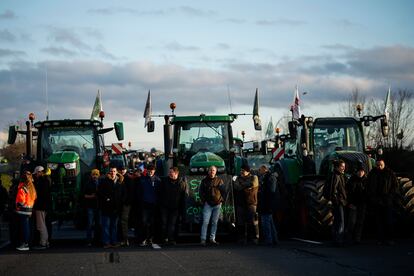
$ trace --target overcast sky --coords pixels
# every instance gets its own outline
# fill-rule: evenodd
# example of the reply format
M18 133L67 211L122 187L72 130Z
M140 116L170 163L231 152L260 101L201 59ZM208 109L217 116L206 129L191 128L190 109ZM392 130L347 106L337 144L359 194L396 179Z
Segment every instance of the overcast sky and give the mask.
M262 121L267 122L272 116L274 123L287 113L292 102L295 85L307 95L301 95L302 112L314 116L339 115L338 107L356 87L366 98L384 98L389 86L394 90L403 89L414 90L414 1L304 1L121 1L42 1L0 0L0 140L5 141L7 137L6 128L9 124L26 119L29 112L35 112L38 120L44 120L48 108L51 119L76 118L89 118L97 92L101 91L107 127L115 121L124 121L126 142L131 141L134 148L162 147L162 120L156 120L156 133L145 133L143 115L147 91L151 90L154 114L166 114L170 102L177 102L176 115L210 113L251 112L255 88L259 88ZM256 136L251 117L240 117L234 132L246 130L248 138ZM108 135L107 143L114 142L114 135Z

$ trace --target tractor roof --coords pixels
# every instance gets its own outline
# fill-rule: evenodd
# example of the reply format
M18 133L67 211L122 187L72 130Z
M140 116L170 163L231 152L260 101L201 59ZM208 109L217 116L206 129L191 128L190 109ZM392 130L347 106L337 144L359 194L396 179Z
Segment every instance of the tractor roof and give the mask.
M172 122L173 123L179 123L184 122L188 123L195 122L233 122L235 118L235 115L209 115L201 114L197 116L177 116L173 117Z
M37 128L47 127L45 128L54 127L83 127L88 126L99 127L99 128L103 127L103 123L97 120L81 119L64 119L62 120L56 120L38 121L33 125Z
M358 122L355 118L349 117L327 117L325 118L316 118L314 122L315 125L337 125L350 124L354 125L358 123Z

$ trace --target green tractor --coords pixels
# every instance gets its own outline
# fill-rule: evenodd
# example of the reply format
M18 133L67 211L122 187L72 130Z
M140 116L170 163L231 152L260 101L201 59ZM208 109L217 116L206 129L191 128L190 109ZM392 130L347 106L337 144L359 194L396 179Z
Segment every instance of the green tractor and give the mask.
M185 214L183 219L185 223L181 225L181 233L193 233L199 230L199 226L202 221L202 205L199 194L199 188L202 180L207 174L208 168L213 165L217 167L217 175L224 180L227 194L225 201L222 206L222 215L220 220L231 232L231 225L235 223L235 211L233 199L233 187L232 180L234 176L239 174L242 163L246 162L241 155L241 149L243 142L239 139L233 136L232 124L238 116L237 114L221 115L178 116L174 115L164 115L165 122L164 127L164 146L165 152L164 157L157 162L157 170L161 176L167 176L168 169L174 166L178 167L180 171L180 175L187 179L188 187L188 195L186 199ZM255 117L255 130L261 130L260 119ZM147 125L149 133L154 130L154 121L149 121ZM170 107L174 113L175 104L171 104Z
M285 136L282 143L285 149L284 159L279 159L274 165L273 170L277 172L280 185L284 188L285 218L288 219L281 224L291 232L304 236L312 234L320 235L326 233L333 220L332 212L322 196L322 192L326 177L332 169L332 160L343 159L346 163L346 174L350 175L354 172L358 164L362 163L367 172L375 165L375 160L370 157L374 152L366 152L363 130L363 126L367 126L380 118L382 134L387 135L388 127L385 115L375 116L366 116L357 119L348 117L316 118L303 116L297 120L289 121L289 134Z
M41 165L51 170L52 186L51 185L52 201L52 217L60 221L74 219L75 223L80 226L84 215L81 206L83 181L87 181L91 170L95 168L103 171L105 167L109 165L109 158L104 146L104 134L115 129L116 135L119 140L123 140L123 122L115 122L114 127L104 128L103 123L104 114L102 110L99 116L101 120L77 119L53 120L39 121L33 124L34 116L33 112L29 116L29 121L26 122L26 131L18 130L17 126L10 126L8 143L12 145L15 141L18 133L26 135L26 155L21 169L33 171L34 166ZM32 149L34 140L36 140L36 154L33 158Z

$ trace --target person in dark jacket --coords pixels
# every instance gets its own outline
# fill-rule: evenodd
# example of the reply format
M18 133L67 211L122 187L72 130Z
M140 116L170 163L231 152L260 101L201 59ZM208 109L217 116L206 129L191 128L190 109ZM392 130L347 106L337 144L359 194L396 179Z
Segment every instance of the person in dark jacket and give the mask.
M164 242L170 245L175 245L175 229L177 222L178 217L182 214L185 208L185 201L187 189L187 184L185 180L179 176L179 171L177 167L171 167L169 171L168 177L163 179L160 186L159 193L159 202L161 214L162 228L162 238Z
M158 199L158 192L161 181L159 177L155 175L155 167L150 164L146 170L147 171L146 175L142 174L140 178L139 189L142 216L141 215L142 223L142 234L140 246L152 245L153 238L155 229L154 230L155 218L157 209Z
M222 203L225 197L225 189L224 185L223 180L216 175L218 169L214 166L210 166L208 170L208 175L202 180L200 185L199 192L200 198L203 205L203 221L201 229L201 245L204 246L206 245L207 230L211 218L210 243L214 245L218 245L216 238L217 224L219 219L221 208Z
M378 243L380 244L384 243L388 245L394 245L393 236L393 217L392 212L394 200L397 196L398 190L397 191L398 186L397 179L394 172L389 168L385 166L385 161L382 159L378 159L376 163L376 168L372 169L368 176L368 196L371 207L374 211L375 215L376 226Z
M36 228L39 232L40 235L39 240L39 245L34 247L34 249L46 249L49 245L49 237L48 230L46 224L46 217L47 213L51 208L51 201L52 201L50 189L51 187L51 179L44 175L44 168L41 166L36 166L33 173L34 179L34 183L37 195L33 208L35 214Z
M99 185L100 177L100 171L97 169L93 169L90 176L89 181L85 184L84 191L84 202L87 213L87 222L86 237L88 246L91 246L93 239L96 239L96 235L92 239L92 232L96 233L99 228L100 222L97 197L97 190Z
M345 187L346 185L346 179L344 174L346 166L344 160L336 160L333 162L334 168L333 172L328 175L328 178L323 191L323 195L328 202L332 204L333 210L334 222L333 220L332 231L333 239L336 246L343 246L344 242L344 233L345 227L344 212L344 208L347 204L347 196Z
M277 177L276 173L270 172L268 168L263 164L259 169L259 184L258 201L258 205L257 210L260 215L262 232L264 241L266 245L274 245L278 244L278 237L276 228L273 219L273 214L276 209L276 203L278 195L277 182Z
M117 169L115 167L111 167L109 172L99 185L97 191L98 199L98 203L101 214L102 233L102 237L104 248L116 247L119 246L117 239L117 230L118 220L121 210L122 205L121 196L121 184L123 180L123 176L117 173Z
M134 196L134 181L133 176L127 173L126 167L120 167L119 170L121 174L124 178L124 180L121 184L121 197L122 201L121 224L121 240L122 238L121 246L129 246L128 234L129 226L129 222L130 214Z
M363 165L359 164L357 168L355 173L351 176L346 185L348 218L346 230L347 241L350 243L360 243L365 218L366 210L366 197L367 199L366 190L366 185L367 179Z
M236 208L238 240L241 243L246 243L251 239L257 245L259 238L259 231L257 207L257 195L259 186L258 177L251 174L249 165L243 165L241 168L240 176L238 176L234 184L234 188L235 204Z

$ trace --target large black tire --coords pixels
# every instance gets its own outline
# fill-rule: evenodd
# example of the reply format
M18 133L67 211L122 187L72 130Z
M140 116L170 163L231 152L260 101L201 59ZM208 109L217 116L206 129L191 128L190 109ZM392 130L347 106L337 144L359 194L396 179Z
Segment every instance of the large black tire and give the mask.
M403 177L398 177L398 181L400 190L401 200L401 204L405 211L407 215L414 215L414 187L411 179Z
M328 231L333 222L333 217L332 208L328 205L326 200L322 197L325 180L321 179L315 179L311 180L303 180L298 184L302 189L303 194L304 198L305 210L307 218L306 223L309 225L303 225L307 229L306 234L310 236L324 236Z

